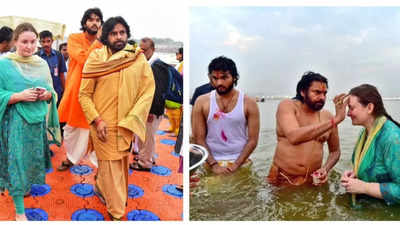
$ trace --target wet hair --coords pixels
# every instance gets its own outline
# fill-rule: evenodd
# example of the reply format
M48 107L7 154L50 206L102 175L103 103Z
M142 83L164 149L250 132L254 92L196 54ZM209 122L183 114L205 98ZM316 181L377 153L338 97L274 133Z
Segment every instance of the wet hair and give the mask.
M210 76L213 71L219 71L217 70L224 71L229 71L232 76L234 80L234 85L236 86L239 79L239 74L238 74L236 66L233 60L224 56L220 56L218 57L213 59L210 63L208 67L208 72Z
M103 25L102 29L102 33L100 39L100 40L104 45L109 46L108 40L108 36L109 34L114 28L117 24L120 24L124 26L126 30L127 36L127 38L130 38L130 28L126 21L120 16L116 16L118 17L112 17L107 20Z
M151 47L154 51L155 48L155 45L153 40L151 38L147 37L143 38L142 37L141 41L146 42L150 42L150 49Z
M43 31L39 33L40 40L41 40L48 37L51 39L53 39L53 35L50 31L46 30Z
M377 89L375 86L368 84L362 84L362 85L352 88L349 93L351 95L358 97L358 102L365 107L370 103L374 104L374 108L372 113L375 118L379 117L380 116L385 116L399 127L400 127L400 124L391 117L387 112L384 106L382 98Z
M85 11L85 12L81 20L81 28L79 28L83 31L87 31L86 30L85 26L88 19L90 19L91 15L93 14L97 15L100 19L102 24L104 23L103 18L103 17L102 13L100 9L96 7L97 8L91 8Z
M67 43L65 42L59 45L59 50L61 53L62 48L65 46L67 46Z
M302 95L301 94L302 91L307 92L312 83L312 82L316 81L317 82L325 83L328 88L328 81L325 77L318 73L315 73L311 71L308 71L304 73L301 79L298 83L296 89L296 96L292 99L300 100L298 101L304 102L304 99Z
M5 42L3 41L9 42L11 41L13 33L13 31L10 27L4 26L2 28L1 26L0 33L0 43Z
M20 34L27 31L33 32L38 38L38 34L36 30L32 24L30 23L22 23L18 25L13 33L13 38L15 41L18 40Z

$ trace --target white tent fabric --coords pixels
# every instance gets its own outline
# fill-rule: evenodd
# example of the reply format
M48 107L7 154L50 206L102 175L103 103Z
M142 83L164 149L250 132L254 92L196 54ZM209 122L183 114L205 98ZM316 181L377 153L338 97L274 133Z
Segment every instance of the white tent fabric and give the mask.
M31 23L34 26L38 33L44 30L48 30L53 33L53 38L56 40L63 40L65 32L66 26L65 24L49 21L33 18L24 17L16 16L3 16L5 17L0 17L0 27L5 26L7 26L13 29L15 29L20 23L27 22Z

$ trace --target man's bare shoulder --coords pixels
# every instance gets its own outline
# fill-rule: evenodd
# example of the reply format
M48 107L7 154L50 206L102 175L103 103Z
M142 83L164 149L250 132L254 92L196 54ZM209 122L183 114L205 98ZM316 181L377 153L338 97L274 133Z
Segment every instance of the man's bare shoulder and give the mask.
M200 96L196 99L195 105L198 105L203 106L207 104L208 102L209 104L210 98L211 93L207 93L205 94L204 94Z
M244 101L245 107L249 107L251 109L258 108L258 105L255 98L253 97L251 97L245 94L244 97Z
M80 42L84 40L85 38L85 36L83 32L79 33L73 33L69 35L68 39L69 41L73 40L74 41L78 41Z
M279 109L296 109L297 107L296 105L298 101L292 99L286 98L288 99L284 99L279 103L278 108Z
M246 94L244 94L244 101L249 103L252 104L256 104L256 99L253 97L251 97Z

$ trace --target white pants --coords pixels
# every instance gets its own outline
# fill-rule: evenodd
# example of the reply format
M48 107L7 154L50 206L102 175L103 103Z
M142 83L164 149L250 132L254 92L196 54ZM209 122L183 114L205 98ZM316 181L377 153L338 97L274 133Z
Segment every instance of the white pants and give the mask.
M98 166L95 151L92 151L89 155L87 150L88 146L89 134L89 129L79 128L73 127L66 124L63 129L64 129L64 140L63 144L66 151L67 159L74 164L78 164L83 158L88 158L93 165Z

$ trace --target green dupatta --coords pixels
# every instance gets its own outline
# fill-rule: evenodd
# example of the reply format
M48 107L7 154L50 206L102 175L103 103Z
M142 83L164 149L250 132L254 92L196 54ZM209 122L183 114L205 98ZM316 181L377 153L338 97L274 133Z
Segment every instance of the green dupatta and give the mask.
M380 131L387 119L385 116L381 116L376 118L373 126L370 133L367 137L366 129L363 129L355 146L352 160L353 164L353 170L357 178L363 177L367 177L366 170L373 160L375 156L375 140ZM352 193L352 204L355 205L356 201L356 195Z
M14 53L10 53L0 59L0 121L3 117L10 99L13 94L17 93L29 88L40 87L45 88L52 93L52 99L49 101L50 105L45 101L25 102L19 102L14 104L19 114L30 124L41 122L45 119L47 119L47 129L53 138L52 142L60 146L61 137L56 103L57 95L52 86L52 78L47 63L38 56L22 57Z

